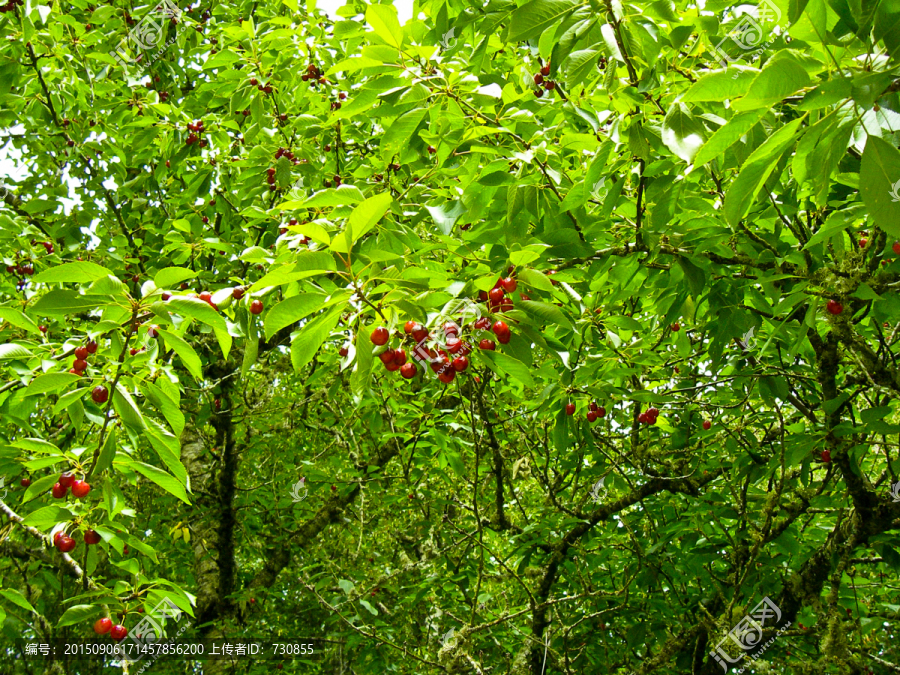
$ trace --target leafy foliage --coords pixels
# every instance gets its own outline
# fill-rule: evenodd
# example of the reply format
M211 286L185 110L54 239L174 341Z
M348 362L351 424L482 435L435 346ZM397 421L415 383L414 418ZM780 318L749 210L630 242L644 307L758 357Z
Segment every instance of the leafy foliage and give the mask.
M402 22L394 5L349 2L331 19L309 2L202 3L162 22L160 51L122 50L120 42L154 10L117 3L6 4L0 23L0 124L7 177L0 192L0 248L8 272L0 278L0 477L5 528L0 539L0 628L3 640L89 637L103 615L129 628L165 601L190 617L189 637L317 639L318 657L293 660L308 672L719 673L721 655L744 655L726 636L765 596L778 606L785 629L748 668L757 673L855 673L896 671L900 505L899 413L900 263L900 15L890 1L766 0L758 6L640 0L630 4L550 0L414 3L415 18ZM272 663L206 661L202 673L269 673ZM2 672L34 673L33 661L11 648ZM60 483L62 471L92 486L82 498ZM158 672L184 672L185 664L160 660ZM39 666L64 673L59 656Z

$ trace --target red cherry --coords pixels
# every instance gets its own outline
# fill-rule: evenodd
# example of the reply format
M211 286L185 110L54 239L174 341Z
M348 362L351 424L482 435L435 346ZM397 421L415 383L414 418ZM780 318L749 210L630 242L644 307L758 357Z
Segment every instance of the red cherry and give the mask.
M42 324L42 325L39 326L39 330L44 334L46 334L48 330L48 328L47 326Z
M382 326L380 326L374 329L370 337L372 343L376 345L381 346L387 343L389 339L390 335L388 329Z
M589 411L587 414L587 419L589 423L593 423L596 421L597 417L597 413L594 411Z
M711 421L707 420L704 420L702 424L704 430L708 430L712 427Z
M64 498L69 488L63 486L58 482L53 485L52 491L52 496L57 499Z
M162 292L161 297L162 301L168 301L172 296L173 295L169 292L166 291Z
M601 406L596 410L598 418L604 418L606 415L606 410L605 408Z
M394 362L395 358L395 352L389 348L388 350L378 355L383 364L388 365Z
M648 416L653 418L657 418L659 414L659 410L656 407L652 407L647 410L647 414Z
M87 482L80 480L75 480L72 484L71 489L73 497L81 499L85 497L91 490L91 486Z
M111 620L106 617L97 620L93 625L93 629L96 634L101 635L108 633L111 629L113 625Z
M84 534L84 539L85 543L89 545L93 545L98 544L101 540L101 536L95 531L91 529L87 529Z
M844 308L842 304L834 300L829 300L826 305L826 309L830 314L834 315L838 315L842 313Z
M245 292L242 287L236 287L232 289L232 295L233 299L237 300L241 300L243 297Z
M827 450L822 451L821 456L822 461L825 463L831 463L831 454L830 450L826 449Z
M87 350L89 354L93 354L97 352L98 346L97 342L91 339L86 345Z
M75 548L76 544L75 540L65 534L56 540L56 546L58 550L64 553L67 553L71 551Z
M341 347L339 351L339 355L342 357L346 357L347 356L349 352L347 347Z
M410 320L404 323L404 332L409 335L415 330L417 326L416 322Z
M463 372L468 368L469 364L469 359L465 356L458 356L453 360L451 364L453 368L456 372Z
M447 369L451 362L449 358L445 355L441 355L440 357L434 358L430 364L430 368L436 373L439 373Z
M438 374L438 378L443 384L448 384L454 380L456 374L455 370L451 368L447 368Z
M509 343L511 339L511 332L501 333L501 334L497 335L497 341L504 345Z
M488 300L488 293L485 291L479 291L478 298L479 302L484 302Z
M26 487L30 486L31 482L32 481L28 478L22 478L20 482L21 486Z
M415 363L410 362L403 364L400 368L400 372L402 376L406 379L410 379L414 377L417 373L417 369Z
M202 291L199 295L199 299L207 303L211 303L212 294L208 291Z
M63 488L68 488L72 485L75 480L74 476L72 472L64 472L60 474L58 482Z
M898 241L893 243L892 248L893 252L897 255L900 255L900 241Z
M505 295L504 289L500 287L496 287L491 290L488 294L490 302L494 304L500 303L503 299Z
M252 314L257 315L261 314L264 308L264 305L262 301L258 299L256 299L251 302L249 310Z
M512 277L505 277L501 283L503 288L509 293L514 292L517 288L517 280Z
M480 340L479 346L481 350L485 350L494 351L496 347L495 343L491 340L487 338Z
M407 361L407 354L404 349L399 348L394 351L394 357L393 362L399 366L404 365Z
M88 365L86 361L77 359L73 362L73 367L76 371L83 372L85 371Z
M541 89L536 89L534 92L535 97L539 98L543 96L543 90Z
M863 238L862 237L859 241L859 245L862 249L863 248L865 247L867 243L867 239Z
M394 361L389 362L391 363L385 364L385 369L389 371L390 372L394 372L398 370L402 366Z
M546 76L550 74L550 67L549 63L542 67L540 71L542 75Z
M598 405L595 401L591 401L589 405L589 410L596 412L598 409Z
M542 73L539 72L534 75L534 84L539 85L543 83L543 77Z
M462 348L463 343L459 338L455 337L449 337L446 341L447 348L447 352L451 354L455 354L459 353Z
M88 354L87 348L83 346L80 346L75 349L74 355L75 354L75 359L84 360L87 358Z
M150 338L157 338L159 334L160 329L158 325L149 325L147 333Z
M510 330L508 326L505 322L499 320L494 323L492 327L492 331L499 337L504 334L509 334Z
M93 401L98 404L104 404L108 399L109 393L106 387L101 385L97 385L92 391L91 396Z
M126 637L129 631L121 624L113 625L110 631L110 636L113 640L120 641Z
M565 411L567 415L571 416L575 414L576 407L574 403L568 403L565 407Z
M421 342L429 337L429 331L425 328L417 324L417 327L413 329L412 334L413 339L417 342Z
M680 331L681 325L677 322L676 322L671 325L671 331L676 332Z
M491 325L489 317L481 317L475 321L474 325L475 329L480 330L487 330Z

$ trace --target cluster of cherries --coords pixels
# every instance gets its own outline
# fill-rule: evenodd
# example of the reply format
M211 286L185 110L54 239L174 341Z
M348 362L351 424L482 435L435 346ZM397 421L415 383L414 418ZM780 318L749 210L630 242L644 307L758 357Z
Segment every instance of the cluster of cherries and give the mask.
M39 244L44 247L44 248L48 256L54 252L54 246L52 242L46 241L39 242L33 238L31 241L31 245L34 246Z
M260 83L257 78L253 77L249 81L252 86L257 86L258 90L264 92L265 94L269 94L273 92L273 89L271 85L264 85Z
M548 63L541 68L539 72L535 73L533 77L535 85L537 85L535 92L535 97L541 97L545 90L553 90L556 88L556 84L553 80L544 80L550 73L550 64ZM539 88L543 84L544 89Z
M313 86L317 83L325 84L327 80L324 78L323 73L315 64L309 64L307 67L307 71L300 77L304 81L309 81L311 86Z
M84 345L77 347L74 352L75 357L72 368L68 372L80 376L84 373L88 366L87 359L89 355L95 354L98 348L96 341L90 340Z
M127 628L120 624L113 625L111 619L104 617L94 623L93 628L94 632L99 635L109 634L111 638L117 641L120 641L126 637L128 633Z
M207 141L204 139L200 139L198 134L202 134L204 130L204 124L202 120L197 122L192 122L187 124L187 130L190 132L185 141L187 145L191 145L199 141L199 147L203 148L207 146Z
M85 480L76 480L73 473L67 471L60 474L58 481L54 485L51 491L53 497L57 499L64 498L71 487L72 496L78 499L85 498L92 488Z
M650 407L647 411L639 413L637 419L638 423L654 425L656 424L659 414L659 410L654 407Z
M589 405L589 410L587 414L587 418L590 423L594 423L598 419L606 416L606 411L605 407L599 406L596 402L592 401ZM566 414L570 416L574 415L576 408L575 404L570 402L565 407Z

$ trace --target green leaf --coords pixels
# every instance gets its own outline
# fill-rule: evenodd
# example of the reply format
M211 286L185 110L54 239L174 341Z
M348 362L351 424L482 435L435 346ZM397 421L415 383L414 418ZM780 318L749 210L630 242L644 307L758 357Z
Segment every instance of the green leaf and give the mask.
M552 292L554 288L549 278L543 273L539 271L526 268L518 271L517 276L518 281L528 287L548 292Z
M109 429L109 431L104 439L103 446L98 456L96 464L93 469L94 474L98 474L112 466L117 450L117 439L118 433L115 427Z
M186 268L172 267L168 267L161 270L155 275L154 280L155 285L160 289L173 288L183 282L196 277L197 273L192 270Z
M143 417L140 411L131 396L120 382L111 396L114 409L124 424L130 428L138 432L143 431L145 425Z
M754 127L767 113L766 108L737 114L714 132L698 151L693 160L695 166L701 166L718 157Z
M258 325L256 321L250 321L247 330L247 336L244 342L244 350L241 368L241 379L245 378L258 358L259 346Z
M154 466L140 462L130 460L122 463L138 472L151 481L168 492L187 504L190 504L184 485L177 480L174 476Z
M351 296L351 292L341 292L331 297L320 293L306 293L288 298L273 307L266 315L264 323L266 339L270 339L273 335L283 328L290 325L323 308L340 302L344 302Z
M81 283L90 282L113 275L111 271L102 266L92 262L82 261L63 264L46 270L36 275L32 281L38 283Z
M687 107L680 103L675 103L670 109L664 120L662 128L662 141L672 152L685 161L690 163L704 141L705 130L702 124L693 117Z
M163 329L159 329L159 333L164 339L166 344L176 353L192 376L198 380L202 380L202 362L199 356L191 345L178 335L170 331Z
M318 351L322 344L330 335L340 318L343 308L337 307L309 321L293 338L291 344L291 358L294 369L298 371L304 366L311 361Z
M36 497L49 491L58 480L58 474L51 474L53 475L43 476L35 480L28 487L23 495L22 502L27 503ZM59 458L54 457L44 458L55 463L59 461Z
M369 338L369 330L362 330L357 332L355 347L356 361L354 369L350 379L350 384L357 406L361 403L368 389L371 370L374 359Z
M860 171L860 191L866 208L876 225L895 238L900 238L900 151L880 138L869 134L863 154Z
M367 601L363 599L360 599L360 604L372 614L376 616L379 614L378 610L374 607Z
M397 17L397 10L391 5L372 4L366 8L366 21L373 29L376 34L387 43L398 49L402 47L404 40L404 33Z
M30 308L31 312L42 315L62 315L80 313L101 307L113 303L113 297L105 295L81 295L77 291L66 289L57 289L51 291L40 298Z
M144 433L169 471L183 484L188 485L187 472L180 459L181 446L178 439L156 421L148 417L146 421L146 426Z
M53 528L57 524L69 521L72 517L72 513L68 510L59 506L52 505L40 508L24 517L22 524L26 526L30 526L42 531L47 531Z
M0 307L0 318L16 327L20 328L33 333L39 333L40 331L37 323L19 310L11 307Z
M503 40L508 43L530 40L539 36L547 29L560 23L580 5L574 0L530 0L523 5L514 10L510 16L506 33Z
M541 320L546 323L553 323L567 328L571 330L572 326L571 322L557 306L547 303L530 300L527 301L521 300L516 303L515 307L524 311L528 314Z
M798 128L803 120L801 118L788 123L770 136L746 161L726 194L724 211L728 223L736 227L750 209L763 185L777 165L782 154L796 142Z
M785 57L771 59L753 81L750 86L745 97L732 102L733 110L740 111L767 108L809 85L810 81L809 75L804 67L787 53Z
M345 253L377 224L385 214L393 202L393 199L389 192L384 192L367 199L355 207L349 218L346 226L345 233L349 233L349 245L343 233L338 233L331 245L331 249L336 252Z
M62 615L57 623L57 628L78 624L96 618L99 610L93 605L75 605L68 608Z
M317 272L332 271L336 269L333 255L325 251L303 251L295 256L293 264L276 268L265 275L250 287L250 293L269 287L283 285L304 278L312 276Z
M0 591L0 595L13 604L25 610L35 614L39 614L23 595L18 590L12 589L5 589Z
M34 378L25 389L24 396L29 396L39 394L44 394L56 391L81 379L78 375L70 373L48 373Z
M484 351L480 353L493 365L495 370L508 375L516 379L528 387L534 387L535 385L530 369L522 362L515 358L501 352Z
M16 360L27 359L33 355L26 347L13 343L6 344L0 345L0 360Z
M214 328L227 332L227 326L225 321L220 314L207 303L197 298L181 297L173 297L165 303L155 303L154 308L159 307L163 312L168 311L186 317L194 318Z
M586 49L572 52L566 60L564 67L566 86L570 89L576 85L585 83L592 75L598 75L597 61L601 52L595 49Z
M414 132L423 121L428 113L428 108L416 108L400 116L388 126L381 140L381 157L385 162L389 162L400 153L401 149L408 144Z
M734 99L746 94L755 78L760 73L758 69L737 65L725 69L712 71L697 80L680 99L682 103L709 101L715 101L720 102L726 99Z

